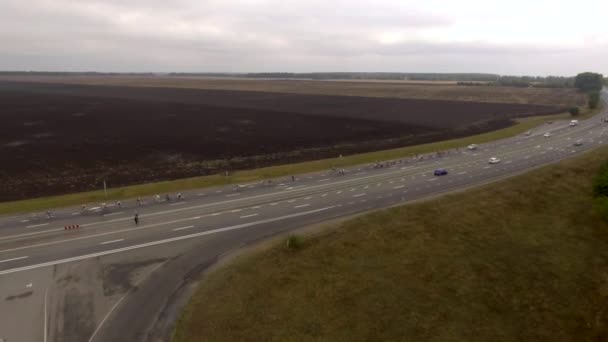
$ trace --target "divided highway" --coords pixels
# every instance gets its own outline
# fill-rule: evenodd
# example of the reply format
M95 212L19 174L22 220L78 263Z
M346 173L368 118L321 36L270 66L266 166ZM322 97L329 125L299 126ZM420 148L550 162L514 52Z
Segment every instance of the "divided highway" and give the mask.
M44 213L0 218L0 280L20 273L110 255L127 255L132 251L179 247L179 242L214 237L214 255L219 255L233 248L240 238L244 243L257 240L293 228L338 217L389 206L500 179L586 152L608 143L608 123L604 122L605 113L570 127L566 121L547 124L534 130L531 135L522 135L487 144L480 144L476 150L471 151L465 148L412 158L382 162L382 167L367 165L346 169L343 175L335 170L260 183L236 187L232 186L186 192L178 200L174 193L170 201L154 198L142 199L140 204L133 200L85 208L70 208L51 212L51 219ZM116 335L117 325L126 323L116 320L105 323L106 331L95 330L95 341L135 340L145 335ZM113 316L132 314L136 305L135 301L113 312ZM157 319L142 314L140 325L133 324L141 329L149 329L149 319ZM442 176L434 176L434 169L445 168L449 174ZM500 163L491 164L487 161L492 157L500 158ZM139 225L133 221L136 211L139 216ZM223 248L222 240L231 241ZM574 146L577 140L582 140L582 145Z

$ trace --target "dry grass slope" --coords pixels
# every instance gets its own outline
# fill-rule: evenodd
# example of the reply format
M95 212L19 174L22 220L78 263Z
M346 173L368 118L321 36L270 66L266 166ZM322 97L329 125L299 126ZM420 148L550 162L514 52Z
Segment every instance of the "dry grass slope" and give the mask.
M176 331L174 342L202 341L605 341L607 337L608 301L608 224L599 220L591 208L591 180L602 161L608 159L608 148L510 179L465 192L371 214L347 222L321 236L307 239L299 250L286 250L283 244L246 260L241 260L210 275L185 311Z

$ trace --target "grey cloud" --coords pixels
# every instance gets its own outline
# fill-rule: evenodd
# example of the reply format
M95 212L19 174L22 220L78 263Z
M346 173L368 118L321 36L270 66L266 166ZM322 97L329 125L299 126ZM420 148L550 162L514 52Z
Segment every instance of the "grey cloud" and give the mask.
M407 32L430 28L448 29L453 23L450 18L433 13L422 12L402 1L327 0L252 0L239 2L223 0L34 0L28 1L4 0L0 6L0 69L134 71L343 71L356 70L379 71L459 71L520 72L522 57L556 58L576 64L580 50L559 46L500 45L484 42L440 43L418 39L394 44L382 44L373 38L384 32ZM593 47L594 56L608 51L608 47L599 45ZM527 62L530 71L549 64ZM560 69L547 73L565 72L569 68L556 66Z

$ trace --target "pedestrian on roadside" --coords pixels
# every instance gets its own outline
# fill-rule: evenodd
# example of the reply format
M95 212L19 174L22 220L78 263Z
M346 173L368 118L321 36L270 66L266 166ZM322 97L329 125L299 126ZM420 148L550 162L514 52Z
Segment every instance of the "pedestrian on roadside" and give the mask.
M295 182L295 176L291 176L292 183L293 182Z
M183 194L179 193L177 195L177 200L181 200L182 199L182 195Z
M139 218L138 213L135 213L134 220L134 221L137 226L139 222Z

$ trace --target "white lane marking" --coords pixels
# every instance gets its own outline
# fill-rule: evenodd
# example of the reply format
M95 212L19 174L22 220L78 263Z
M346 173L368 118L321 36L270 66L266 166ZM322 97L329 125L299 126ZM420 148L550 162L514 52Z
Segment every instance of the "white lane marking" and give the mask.
M437 178L432 178L434 179L429 179L429 181L435 181L439 179Z
M492 166L488 165L484 167L484 169L488 169Z
M171 230L175 231L178 231L188 229L194 228L196 226L184 226L186 227L181 227L173 229Z
M262 207L260 206L254 206L249 209L258 209Z
M222 190L219 190L215 191L215 193L221 193L224 191Z
M204 193L201 193L197 194L197 196L203 196L206 194Z
M222 212L218 212L210 214L210 216L217 216L223 214Z
M400 186L396 186L392 189L399 189L405 187L405 185L398 185Z
M323 182L331 180L329 179L331 178L326 178L324 179L318 180L318 182Z
M293 208L297 208L295 209L300 208L310 206L310 204L301 204L303 205L298 205Z
M28 256L23 256L25 257L20 257L3 260L0 260L0 263L3 263L13 261L20 260L28 258Z
M509 164L513 162L510 160L508 161L506 161L505 164Z
M325 197L329 194L326 193L324 194L322 194L321 197Z
M186 201L182 201L184 202L178 202L170 204L170 206L175 206L185 204L188 202Z
M254 214L245 215L240 217L242 219L256 216L260 215L258 213L254 213Z
M326 211L334 208L337 206L330 206L328 207L302 212L248 223L225 227L187 235L149 242L100 252L88 254L36 264L17 268L4 270L0 271L0 275L4 275L61 264L102 256L153 246L209 235L256 226L262 224L279 221Z
M34 228L44 226L49 225L49 223L45 223L41 224L31 225L26 226L26 228Z
M382 185L381 181L380 183L377 183L376 186L378 187Z
M369 187L369 185L367 185L362 189L368 189Z
M293 200L289 200L286 202L291 203L292 203L296 201L295 199L291 199Z
M354 192L356 189L357 188L352 188L351 187L350 192Z
M47 342L47 322L48 318L47 309L47 300L48 288L45 289L44 298L44 319L43 330L43 342Z
M99 325L93 333L88 341L88 342L92 342L94 338L105 322L113 312L127 296L128 295L130 294L131 290L128 290L114 305L102 320ZM132 289L137 287L141 282L142 281L148 277L140 277L133 285ZM160 263L160 264L153 268L148 274L148 275L153 273L154 272L163 265L164 265L164 263Z
M202 216L193 217L165 222L164 222L131 228L126 229L117 231L113 231L96 234L68 239L25 246L12 248L13 249L0 250L0 253L5 253L20 250L46 246L64 243L81 240L116 234L125 233L132 231L134 231L171 224L187 221L196 220L202 218ZM219 215L219 213L214 214L204 215L205 217ZM32 235L31 234L22 234L25 235Z
M313 197L309 196L305 198L303 199L305 200L309 200Z
M269 205L271 206L275 206L279 204L279 202L274 202Z
M467 171L464 171L457 173L457 175L462 175L467 173Z
M74 212L70 214L74 216L75 215L81 214L80 213L80 212Z
M241 194L239 193L235 193L233 194L229 194L225 196L227 197L231 197L238 196Z
M120 242L125 240L123 239L115 239L117 240L113 240L100 243L100 245L103 245L115 243Z
M365 172L360 172L353 174L356 175L362 175L368 173L364 171Z
M242 211L242 209L236 209L229 211L232 213L236 213Z
M525 156L524 159L528 159L532 156L529 155L527 156Z
M358 194L352 196L354 197L360 197L366 195L366 193L362 193Z
M336 194L340 194L344 191L337 191Z
M113 213L105 214L102 216L113 216L122 214L125 212L117 212Z

